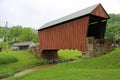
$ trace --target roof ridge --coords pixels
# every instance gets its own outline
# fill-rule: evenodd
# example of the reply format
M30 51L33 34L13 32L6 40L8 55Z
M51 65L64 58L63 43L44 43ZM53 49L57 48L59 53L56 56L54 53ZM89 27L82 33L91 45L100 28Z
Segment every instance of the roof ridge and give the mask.
M63 17L57 19L52 21L48 22L39 28L39 30L41 30L45 28L47 28L54 25L59 24L68 20L71 20L76 18L81 17L85 15L90 14L100 3L93 5L80 10L72 13Z

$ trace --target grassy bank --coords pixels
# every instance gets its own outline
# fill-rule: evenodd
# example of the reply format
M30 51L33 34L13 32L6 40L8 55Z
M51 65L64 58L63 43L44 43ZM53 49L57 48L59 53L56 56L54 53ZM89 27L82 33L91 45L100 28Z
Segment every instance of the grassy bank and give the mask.
M44 64L44 61L42 60L37 59L34 54L32 54L26 51L10 51L7 53L3 51L1 54L0 52L0 54L2 58L7 60L8 55L10 55L9 58L11 55L13 60L13 57L16 59L18 60L15 62L10 63L6 64L0 64L0 77L6 77L11 76L15 73L21 71L25 69L30 68L34 66Z
M56 66L50 67L46 69L41 70L25 75L21 77L15 78L10 78L7 80L119 80L120 78L120 52L120 48L118 48L116 49L110 53L108 54L102 55L102 56L90 59L85 59L78 62L72 63L67 63L59 64Z
M9 54L0 54L0 65L3 64L7 64L19 61L17 59L17 58Z

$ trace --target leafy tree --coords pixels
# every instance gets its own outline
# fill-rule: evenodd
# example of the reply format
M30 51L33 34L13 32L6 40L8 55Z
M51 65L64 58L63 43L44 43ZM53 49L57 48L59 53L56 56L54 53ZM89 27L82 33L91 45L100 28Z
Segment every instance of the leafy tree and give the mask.
M24 27L26 28L22 28L22 26L16 25L18 26L13 26L9 28L7 27L8 28L4 27L1 27L0 25L0 37L1 37L5 36L5 40L6 42L6 30L8 34L8 39L9 43L18 42L19 42L23 41L21 42L30 41L38 42L38 35L36 30L35 29Z
M120 14L110 14L110 19L108 21L106 32L106 37L113 40L117 40L118 39L120 34L119 35L120 31Z
M21 26L17 25L19 26L14 26L10 28L9 34L11 39L11 41L16 42L18 41L18 37L22 31L22 26Z
M36 36L38 36L36 31L34 29L30 28L23 28L22 31L19 36L19 41L33 41L37 42L38 41L38 37Z
M1 26L0 27L0 37L1 39L4 35L5 37L6 32L6 28Z

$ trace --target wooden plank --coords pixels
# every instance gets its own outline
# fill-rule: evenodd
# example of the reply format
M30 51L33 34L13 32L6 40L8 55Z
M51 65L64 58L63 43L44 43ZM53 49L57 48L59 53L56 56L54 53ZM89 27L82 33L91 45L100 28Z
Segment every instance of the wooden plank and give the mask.
M58 25L52 27L47 29L45 29L41 31L39 31L40 48L40 50L51 50L66 49L77 49L83 51L85 51L87 48L86 39L86 35L88 26L88 22L89 18L88 16L86 17L81 18L71 21Z
M102 6L101 5L97 5L99 6L94 10L93 10L91 14L93 14L93 15L105 18L109 18L108 14L106 12Z

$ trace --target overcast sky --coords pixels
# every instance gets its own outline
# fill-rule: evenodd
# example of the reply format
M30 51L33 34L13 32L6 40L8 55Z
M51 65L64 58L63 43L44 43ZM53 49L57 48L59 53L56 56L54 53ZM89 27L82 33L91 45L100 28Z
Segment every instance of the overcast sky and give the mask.
M67 15L82 9L90 6L96 4L101 3L102 5L108 13L116 13L116 14L120 13L120 0L0 0L0 26L5 26L5 22L8 21L8 26L20 25L26 27L31 27L37 29L44 24L48 22L59 18Z

